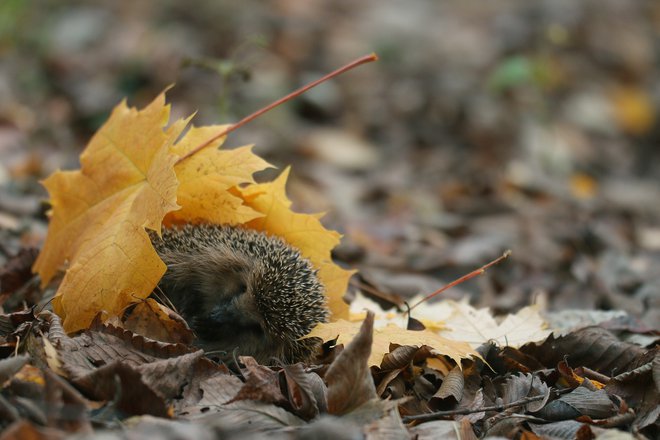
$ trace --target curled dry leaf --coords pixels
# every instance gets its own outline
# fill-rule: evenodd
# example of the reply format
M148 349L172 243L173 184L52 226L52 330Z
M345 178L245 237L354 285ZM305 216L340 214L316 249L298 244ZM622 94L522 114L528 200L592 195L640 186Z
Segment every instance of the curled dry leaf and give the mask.
M149 414L154 416L167 418L169 414L168 405L164 397L160 395L143 380L142 374L137 367L121 361L116 360L91 372L87 375L79 378L73 382L87 395L94 400L107 401L118 399L115 404L124 414L135 415Z
M135 333L161 342L189 344L193 341L194 336L192 331L181 317L170 309L154 300L151 297L134 306L129 315L122 320L122 327Z
M306 371L302 363L283 366L283 370L286 380L286 386L288 393L290 403L297 415L307 420L327 412L327 387L318 374Z
M502 399L505 404L521 400L530 397L542 395L545 396L543 400L529 403L525 406L525 410L531 412L537 411L544 407L547 401L550 397L550 388L537 377L531 374L522 374L518 374L510 377L505 382Z
M359 331L338 357L333 362L325 375L325 379L328 385L328 410L331 415L342 415L348 413L373 399L378 399L368 363L372 349L373 335L373 314L369 313L360 327Z
M87 401L83 397L80 392L62 378L53 372L46 369L43 371L44 381L44 397L47 417L50 426L58 428L68 433L85 434L89 435L93 433L92 425L88 417Z
M151 340L134 334L130 331L109 326L103 326L98 329L85 331L73 337L67 336L62 330L59 318L54 314L47 312L43 312L26 338L26 345L34 347L31 351L34 359L41 363L46 364L57 373L62 376L75 380L88 375L100 365L106 365L118 359L135 366L152 363L162 359L177 358L192 352L190 349L180 344L167 344ZM198 350L197 354L200 358L202 352Z
M231 403L244 400L252 400L267 403L273 403L282 404L287 401L280 389L279 380L279 374L265 366L259 365L254 358L247 356L242 356L238 359L245 365L243 372L246 380L237 394L227 403Z
M457 366L449 372L449 375L445 376L441 385L433 396L433 398L442 399L453 398L456 403L460 402L464 391L464 380L463 373L459 367Z

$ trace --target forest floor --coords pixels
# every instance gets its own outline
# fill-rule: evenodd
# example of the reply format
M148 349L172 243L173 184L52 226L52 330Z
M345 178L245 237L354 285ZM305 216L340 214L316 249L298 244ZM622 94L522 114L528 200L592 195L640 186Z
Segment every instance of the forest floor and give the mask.
M607 390L636 411L634 417L605 426L651 438L658 434L657 411L660 366L656 349L660 309L660 5L651 0L635 2L611 0L527 2L523 0L488 2L416 2L410 5L395 1L327 2L200 2L193 8L178 2L78 2L6 2L0 6L0 266L8 274L7 262L22 249L40 248L47 232L47 193L39 182L57 169L76 169L80 152L117 103L126 97L130 105L142 107L173 83L168 97L178 118L196 112L195 125L232 122L362 54L377 52L381 61L357 69L271 112L229 136L226 147L254 144L256 152L281 170L293 165L288 191L296 209L306 212L327 212L323 223L345 235L333 255L342 266L357 269L348 297L361 289L403 299L431 292L512 249L511 257L480 276L443 293L444 299L467 299L474 307L489 307L494 315L507 315L531 304L537 304L552 331L584 337L545 357L535 347L516 360L523 368L491 364L500 379L507 373L552 369L554 374L571 376L556 365L576 346L618 351L611 365L591 351L563 367L589 367L610 378L651 364L631 385L619 381ZM478 435L574 435L580 426L553 434L535 428L552 419L548 414L507 426L510 431L490 431L483 416L469 419ZM432 403L435 391L410 385L410 392L389 397L413 396L425 405L400 404L401 416L460 407ZM3 296L3 312L16 314L29 299ZM574 333L591 324L608 335ZM640 396L640 387L655 383L655 394ZM611 397L621 417L625 405ZM608 419L616 414L602 413L590 419ZM265 171L260 178L272 178L276 171ZM422 438L433 433L409 430ZM547 372L544 384L556 385Z

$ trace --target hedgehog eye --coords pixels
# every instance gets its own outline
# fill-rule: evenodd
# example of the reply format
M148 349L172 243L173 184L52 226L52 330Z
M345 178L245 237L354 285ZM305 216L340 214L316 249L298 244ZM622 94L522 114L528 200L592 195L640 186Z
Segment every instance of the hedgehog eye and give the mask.
M232 298L239 297L247 291L247 284L241 279L237 279L235 278L230 280L226 280L224 286L224 292L227 298Z
M237 286L236 289L236 295L240 295L246 293L247 291L247 285L244 281L240 281Z

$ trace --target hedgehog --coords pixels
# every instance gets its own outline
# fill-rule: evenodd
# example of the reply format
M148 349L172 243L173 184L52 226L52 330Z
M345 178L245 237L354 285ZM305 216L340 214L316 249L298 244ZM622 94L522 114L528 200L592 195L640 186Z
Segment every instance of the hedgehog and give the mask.
M164 228L161 239L152 234L152 241L157 252L167 266L167 271L159 283L158 288L187 322L196 335L196 345L208 352L230 355L234 353L251 356L262 363L274 357L288 363L312 359L320 347L316 338L302 339L317 323L327 322L329 312L326 304L324 288L311 262L303 257L299 251L278 237L236 226L202 225Z

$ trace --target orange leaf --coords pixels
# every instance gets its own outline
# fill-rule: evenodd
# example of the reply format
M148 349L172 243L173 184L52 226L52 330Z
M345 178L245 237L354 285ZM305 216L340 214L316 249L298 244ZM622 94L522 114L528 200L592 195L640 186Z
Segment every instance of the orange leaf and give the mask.
M127 107L124 101L114 109L109 119L94 136L81 156L81 169L77 171L57 171L43 182L51 197L51 219L47 238L33 269L39 273L45 285L60 267L68 262L69 268L53 301L54 310L62 317L65 331L74 331L87 327L99 310L114 315L120 313L129 303L149 295L165 271L165 266L152 247L145 227L160 233L162 219L166 213L178 208L176 201L177 181L173 167L177 157L168 152L187 122L179 120L166 130L162 130L169 118L169 105L165 105L165 95L161 95L142 111Z
M407 330L392 324L385 327L374 330L372 350L369 360L369 365L380 366L383 356L390 352L390 343L401 345L421 346L426 345L432 347L440 354L448 356L459 365L462 358L479 357L478 353L470 347L469 343L446 339L429 330L417 331ZM363 323L346 321L342 319L335 322L318 324L306 337L318 337L326 341L331 340L339 336L337 344L347 344L358 332Z
M229 150L217 150L224 141L224 136L200 151L175 166L175 171L180 184L177 194L177 202L182 206L181 210L169 213L165 220L165 224L178 223L207 223L241 225L262 215L243 203L243 199L227 191L232 187L254 182L253 173L271 167L268 163L251 151L251 145ZM227 126L208 126L206 127L192 127L183 139L170 149L171 153L182 156L216 134L224 130Z
M285 188L290 169L288 166L274 181L266 183L249 185L244 188L236 188L236 192L241 195L246 205L264 215L246 223L247 227L268 233L283 238L286 242L300 250L301 254L310 260L317 269L319 278L326 288L326 294L333 319L348 318L348 306L342 298L347 289L348 281L354 272L343 269L333 263L331 256L331 250L339 243L341 236L338 232L326 229L320 221L318 215L296 213L290 210L291 201L287 198Z

